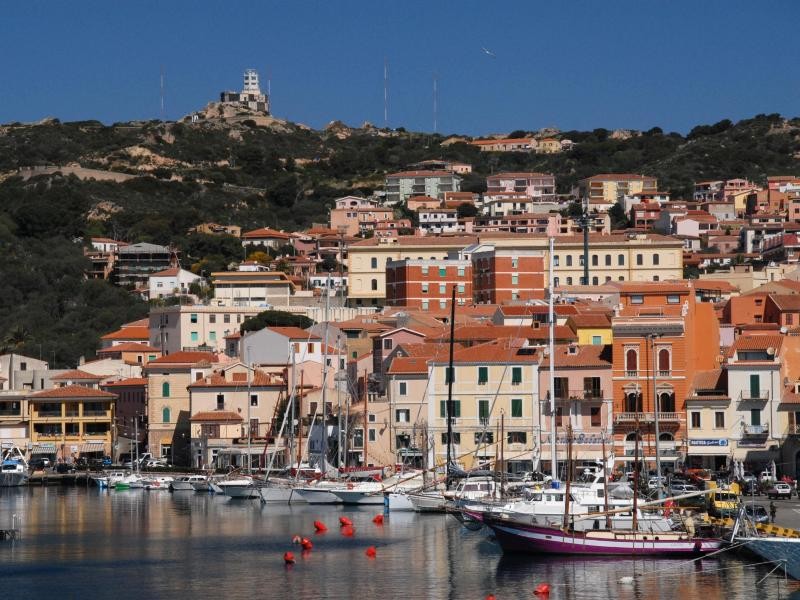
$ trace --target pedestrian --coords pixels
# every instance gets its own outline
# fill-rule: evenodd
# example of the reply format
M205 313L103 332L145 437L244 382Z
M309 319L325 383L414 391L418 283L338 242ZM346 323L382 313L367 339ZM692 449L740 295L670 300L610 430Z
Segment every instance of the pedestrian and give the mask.
M771 521L774 525L777 509L777 508L774 502L770 501L769 509Z

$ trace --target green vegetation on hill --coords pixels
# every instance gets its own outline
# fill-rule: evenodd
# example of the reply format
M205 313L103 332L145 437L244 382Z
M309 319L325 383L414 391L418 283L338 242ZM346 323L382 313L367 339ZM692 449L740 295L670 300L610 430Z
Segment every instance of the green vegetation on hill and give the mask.
M238 224L245 230L264 226L295 231L326 219L335 198L349 194L368 194L381 187L385 174L433 157L468 162L475 168L462 184L462 190L484 192L486 175L503 171L538 171L555 173L560 193L569 193L581 178L602 172L632 172L658 176L660 188L679 198L690 198L694 180L745 177L763 184L767 175L800 174L800 119L787 120L777 115L759 115L749 120L697 126L686 136L655 129L623 136L604 129L562 132L561 137L575 141L574 149L563 154L485 153L465 143L441 145L445 138L440 135L339 127L317 132L290 124L276 128L257 127L249 120L237 125L147 122L106 125L94 121L0 126L0 277L5 287L0 299L0 340L13 340L4 345L37 356L39 352L59 366L74 364L80 355L90 356L100 335L146 313L147 305L105 282L84 281L82 248L92 235L173 245L182 251L184 266L211 273L243 258L241 246L236 238L189 234L190 227L207 221ZM73 176L39 175L26 180L15 174L20 167L72 164L90 168L139 174L143 168L152 175L119 183L79 179Z

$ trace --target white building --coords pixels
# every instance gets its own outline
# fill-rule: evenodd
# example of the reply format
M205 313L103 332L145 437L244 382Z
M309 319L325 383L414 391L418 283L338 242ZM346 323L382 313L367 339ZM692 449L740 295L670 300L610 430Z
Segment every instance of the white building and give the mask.
M188 294L191 283L200 281L201 277L181 268L175 267L151 274L149 278L149 299Z
M442 233L458 231L458 217L456 209L444 208L427 208L418 210L419 222L419 227L427 233Z

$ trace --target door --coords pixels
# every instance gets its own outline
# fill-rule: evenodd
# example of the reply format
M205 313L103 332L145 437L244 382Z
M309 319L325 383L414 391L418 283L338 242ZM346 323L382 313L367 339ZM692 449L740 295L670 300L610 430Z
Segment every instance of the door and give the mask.
M760 398L760 376L757 374L750 374L750 396L748 396L752 399L756 399Z
M751 409L751 425L756 426L761 426L761 413L760 409Z

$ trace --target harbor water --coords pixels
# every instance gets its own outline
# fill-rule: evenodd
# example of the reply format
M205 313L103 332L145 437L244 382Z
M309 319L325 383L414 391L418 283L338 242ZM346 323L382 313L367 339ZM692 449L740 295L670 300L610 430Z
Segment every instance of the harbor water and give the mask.
M800 598L799 586L776 573L769 575L770 566L748 566L755 562L722 555L695 561L513 556L504 556L485 530L469 531L450 516L401 513L388 514L382 527L371 522L380 507L363 508L262 505L258 502L190 492L102 491L95 488L0 488L0 529L10 528L15 514L22 534L20 541L0 541L0 597L5 599L58 598L288 598L295 600L335 598L483 599L493 593L499 600L533 598L532 591L541 583L551 584L550 599L747 599ZM308 536L315 545L306 558L292 541L294 535ZM338 517L347 515L354 523L355 533L351 538L340 535ZM298 559L294 566L284 567L283 553L292 550ZM313 521L325 521L330 531L315 535ZM374 560L364 554L370 545L378 550Z

